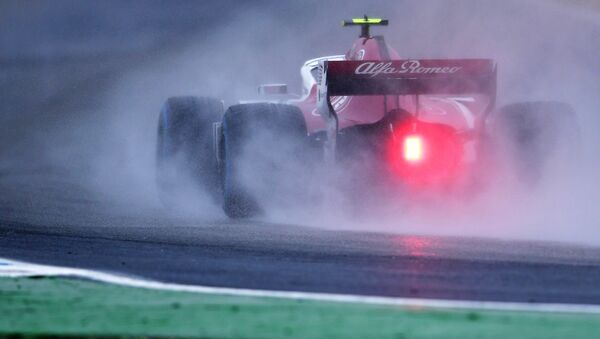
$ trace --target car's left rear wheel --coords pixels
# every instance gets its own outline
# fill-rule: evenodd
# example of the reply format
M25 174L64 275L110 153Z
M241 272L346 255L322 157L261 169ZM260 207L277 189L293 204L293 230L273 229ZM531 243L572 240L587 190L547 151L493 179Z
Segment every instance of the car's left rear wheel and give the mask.
M300 186L306 163L305 155L308 150L307 131L303 115L297 107L283 104L256 103L254 104L243 104L231 106L226 112L223 119L223 151L224 155L223 178L223 210L230 218L246 218L262 214L267 204L280 202L290 196L289 192Z

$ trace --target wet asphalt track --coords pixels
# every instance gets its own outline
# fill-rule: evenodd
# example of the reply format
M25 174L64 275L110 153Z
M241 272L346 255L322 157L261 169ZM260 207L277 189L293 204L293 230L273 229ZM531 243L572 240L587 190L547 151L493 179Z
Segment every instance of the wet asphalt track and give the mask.
M0 209L0 256L39 263L101 270L169 282L244 288L444 299L600 304L600 249L556 244L408 236L319 230L307 227L251 221L231 221L219 218L205 220L198 218L166 217L160 210L132 213L95 198L78 185L47 174L5 174L0 177L0 186L4 194Z
M245 288L445 299L600 304L600 249L557 244L407 236L320 230L299 225L281 225L256 221L229 221L222 217L204 218L169 217L160 209L118 204L92 190L75 174L85 170L68 163L69 170L58 169L44 162L43 147L63 140L53 140L51 130L63 130L64 121L101 102L103 89L109 88L114 75L145 60L116 55L100 63L92 57L66 62L43 61L38 69L35 62L28 64L20 59L2 59L0 64L6 81L1 84L5 97L0 123L0 257L49 264L102 270L169 282ZM41 74L51 74L52 85L36 91Z

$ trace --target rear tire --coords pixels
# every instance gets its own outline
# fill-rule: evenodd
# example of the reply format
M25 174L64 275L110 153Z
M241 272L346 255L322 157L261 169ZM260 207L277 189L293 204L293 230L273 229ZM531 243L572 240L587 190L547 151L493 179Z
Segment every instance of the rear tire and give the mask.
M225 113L223 120L223 142L224 162L223 177L224 183L223 190L223 210L230 218L245 218L254 216L263 212L263 205L278 197L274 192L290 178L289 166L295 166L296 162L306 150L307 137L307 131L303 115L297 107L289 105L267 103L238 104L230 107ZM264 189L273 190L270 194L256 193Z
M181 192L189 191L191 180L193 189L199 189L209 193L212 198L217 199L221 198L221 184L216 157L214 153L213 136L213 123L220 121L223 115L223 105L221 101L213 98L185 96L168 98L161 111L158 127L157 154L157 184L161 200L168 206L175 205Z
M579 154L579 131L576 114L570 105L559 102L525 102L511 104L503 107L497 112L494 122L494 133L497 144L502 147L513 162L516 168L518 178L529 183L537 183L543 176L552 160L558 159L563 162L571 160Z

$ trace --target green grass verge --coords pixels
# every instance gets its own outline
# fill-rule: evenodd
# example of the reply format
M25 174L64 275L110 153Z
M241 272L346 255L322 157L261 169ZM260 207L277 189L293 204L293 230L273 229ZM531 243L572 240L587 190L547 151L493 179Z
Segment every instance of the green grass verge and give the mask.
M181 336L215 338L425 338L433 337L456 338L600 338L600 315L549 314L520 312L412 309L403 307L246 297L225 296L140 289L67 278L0 278L0 334L35 335L39 334L105 336Z

